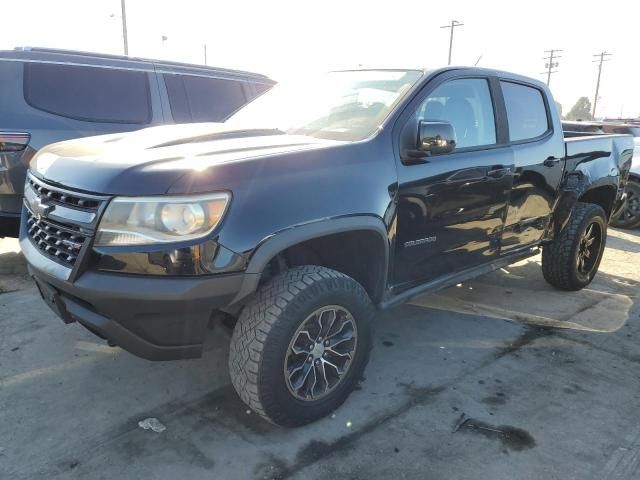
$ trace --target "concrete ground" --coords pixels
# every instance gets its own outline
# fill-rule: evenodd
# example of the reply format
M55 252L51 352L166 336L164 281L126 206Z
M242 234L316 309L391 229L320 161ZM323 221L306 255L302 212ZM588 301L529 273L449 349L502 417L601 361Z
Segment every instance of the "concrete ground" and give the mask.
M601 271L589 289L574 293L559 293L545 284L536 258L378 315L372 358L361 386L333 416L303 428L287 430L271 426L247 410L231 388L227 371L227 340L221 335L211 334L203 359L168 363L151 363L107 346L77 325L64 326L47 308L28 279L15 241L0 240L0 365L0 479L126 479L314 479L318 478L353 479L640 479L640 421L637 411L640 400L640 308L638 300L640 276L640 232L611 231ZM139 420L154 416L167 428L161 433L138 428Z

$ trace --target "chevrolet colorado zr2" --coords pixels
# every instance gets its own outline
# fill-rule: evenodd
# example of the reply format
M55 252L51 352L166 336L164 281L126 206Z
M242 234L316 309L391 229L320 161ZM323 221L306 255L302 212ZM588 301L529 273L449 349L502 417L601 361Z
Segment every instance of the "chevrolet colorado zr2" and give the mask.
M621 134L565 138L552 96L544 83L517 75L488 69L451 67L437 70L358 70L334 72L301 84L280 85L247 105L223 124L167 126L56 143L40 150L29 166L21 221L20 244L43 298L65 323L77 322L104 339L142 358L161 360L199 357L210 319L220 314L235 320L228 361L233 385L243 401L265 419L285 427L306 424L338 408L358 383L369 357L374 312L518 261L542 251L542 271L549 284L568 292L586 287L596 275L606 241L608 220L620 205L633 151L633 138Z

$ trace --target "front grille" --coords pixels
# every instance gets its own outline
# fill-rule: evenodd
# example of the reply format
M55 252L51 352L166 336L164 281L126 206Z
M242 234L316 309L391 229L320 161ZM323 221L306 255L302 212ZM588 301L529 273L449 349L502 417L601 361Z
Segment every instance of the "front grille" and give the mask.
M27 229L29 237L34 245L40 249L43 253L59 262L71 267L75 264L79 253L87 238L78 231L71 228L42 218L38 219L27 209Z
M50 199L60 204L72 207L80 207L89 210L97 210L100 204L98 200L83 197L72 193L59 191L52 187L47 186L40 183L29 177L28 181L30 185L39 197L42 198Z
M101 208L105 204L108 198L74 192L47 184L29 174L25 191L25 198L26 214L22 221L26 224L27 235L32 243L46 256L55 261L68 267L73 268L82 254L84 245L89 243L93 235Z

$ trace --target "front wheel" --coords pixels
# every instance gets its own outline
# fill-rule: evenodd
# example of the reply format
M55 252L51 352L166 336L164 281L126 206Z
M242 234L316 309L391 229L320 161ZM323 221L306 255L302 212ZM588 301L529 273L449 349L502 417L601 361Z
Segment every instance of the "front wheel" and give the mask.
M371 346L371 323L373 308L367 293L359 283L342 273L322 267L305 266L293 268L272 279L260 288L253 299L243 309L232 336L230 348L229 365L233 385L243 401L253 410L272 423L284 426L297 426L309 423L326 415L341 405L357 384L367 363Z
M579 290L587 286L593 279L598 270L606 242L607 228L606 214L601 206L593 204L578 202L575 206L567 224L554 240L543 247L542 260L542 269L544 277L548 283L561 290L574 291Z
M627 184L626 189L627 197L624 205L618 214L611 220L610 224L616 228L631 229L638 227L640 227L640 182L634 179L630 179Z

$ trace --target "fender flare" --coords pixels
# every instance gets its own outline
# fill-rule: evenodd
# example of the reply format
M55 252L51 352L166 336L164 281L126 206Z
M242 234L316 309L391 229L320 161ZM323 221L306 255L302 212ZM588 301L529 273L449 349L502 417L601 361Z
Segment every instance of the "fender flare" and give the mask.
M597 188L604 187L610 187L617 191L617 186L613 181L597 182L589 182L588 177L580 173L570 174L564 187L560 192L559 197L552 216L552 227L550 230L553 235L549 240L555 238L567 224L570 218L574 208L579 199L588 192ZM615 198L612 211L615 209Z
M364 230L374 232L378 234L382 243L384 251L383 266L383 288L386 287L389 267L389 246L388 233L384 223L381 218L373 215L356 215L329 219L325 219L295 226L271 235L260 242L249 258L244 280L240 290L230 305L236 304L257 290L263 272L268 263L279 253L292 246L313 239L339 233Z

